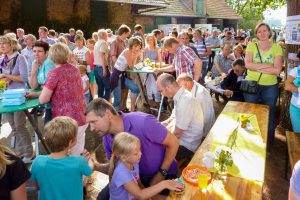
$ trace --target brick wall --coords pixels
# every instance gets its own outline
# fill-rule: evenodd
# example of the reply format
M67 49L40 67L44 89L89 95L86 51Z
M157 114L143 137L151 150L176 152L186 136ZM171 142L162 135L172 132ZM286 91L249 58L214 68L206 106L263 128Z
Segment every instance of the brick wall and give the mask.
M15 20L19 21L18 20L20 16L21 3L20 0L0 0L0 24L4 25L8 25ZM13 22L16 23L16 22L17 21Z
M144 16L142 17L136 16L135 19L135 24L142 24L140 25L145 26L154 25L154 17L148 17Z
M140 24L144 27L146 26L150 26L154 25L154 17L139 16L133 15L131 13L131 4L125 4L113 3L109 2L107 7L108 9L108 19L109 17L110 28L115 29L117 29L121 24L125 24L129 26L132 30L135 24Z
M86 0L47 0L47 19L50 21L56 21L62 23L62 24L67 23L84 23L90 20L90 2Z
M109 2L107 6L108 12L108 18L111 25L111 28L118 28L121 24L125 24L131 27L134 25L134 18L131 13L131 4L127 4L113 3Z

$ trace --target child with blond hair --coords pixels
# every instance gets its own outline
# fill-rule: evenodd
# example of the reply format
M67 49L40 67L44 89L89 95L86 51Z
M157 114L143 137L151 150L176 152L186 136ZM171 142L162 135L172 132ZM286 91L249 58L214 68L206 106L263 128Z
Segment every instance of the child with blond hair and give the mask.
M18 157L16 155L12 150L0 143L0 199L3 200L8 200L6 199L15 200L27 200L26 187L26 181L31 178L30 177L30 173L23 161Z
M69 117L61 116L55 118L48 123L45 128L45 140L51 152L51 155L40 155L34 160L31 168L32 178L35 182L37 187L40 191L39 200L46 200L61 199L68 200L83 200L83 176L91 176L93 169L93 163L87 161L83 156L68 156L68 152L76 143L76 138L78 126L76 121Z
M110 160L110 167L109 171L110 185L110 200L120 200L118 199L126 200L143 199L147 199L159 194L162 190L166 189L178 191L183 191L183 185L177 181L173 180L164 180L152 186L144 189L140 179L139 172L139 162L142 156L141 149L141 144L139 139L135 136L126 132L123 132L116 135L114 141L112 149L113 153Z
M81 76L83 88L83 93L85 100L87 104L90 102L90 94L89 85L90 83L89 78L86 73L87 71L86 67L82 65L81 66L80 64L79 69Z

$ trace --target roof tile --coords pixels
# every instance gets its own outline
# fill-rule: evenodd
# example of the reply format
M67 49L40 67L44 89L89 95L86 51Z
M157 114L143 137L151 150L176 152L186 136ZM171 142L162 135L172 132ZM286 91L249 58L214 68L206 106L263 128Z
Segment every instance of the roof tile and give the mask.
M152 11L150 11L142 13L143 15L158 16L165 16L190 17L201 17L190 8L181 3L180 0L168 0L167 2L168 4L165 8ZM143 11L141 8L139 11Z
M235 12L224 0L207 0L206 6L208 18L213 18L230 19L241 19L242 17Z

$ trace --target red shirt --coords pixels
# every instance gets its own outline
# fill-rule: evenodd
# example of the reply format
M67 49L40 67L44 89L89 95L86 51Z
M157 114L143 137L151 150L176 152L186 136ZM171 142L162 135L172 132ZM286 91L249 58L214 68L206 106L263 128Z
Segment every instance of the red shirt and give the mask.
M52 117L54 118L58 116L68 116L72 118L77 121L79 127L86 124L84 112L86 105L84 98L83 91L81 76L78 68L68 63L67 63L50 71L47 75L45 86L49 89L53 91L50 101L52 113Z
M93 70L94 70L94 52L90 52L91 54L90 61L91 59L90 64L90 69Z

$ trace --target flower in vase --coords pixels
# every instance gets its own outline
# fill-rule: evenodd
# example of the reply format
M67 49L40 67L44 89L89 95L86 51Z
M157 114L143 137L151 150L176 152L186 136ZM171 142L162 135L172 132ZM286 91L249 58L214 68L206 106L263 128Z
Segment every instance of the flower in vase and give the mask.
M2 80L1 82L0 80L0 90L5 90L6 88L6 86L7 82Z
M204 155L203 159L202 160L203 165L207 168L209 168L207 169L213 168L215 159L215 154L212 152L206 152Z
M143 61L146 66L151 66L151 62L150 58L145 58L144 61Z
M215 162L217 165L217 170L223 173L227 168L227 167L231 167L233 164L232 154L232 150L229 147L225 146L218 146L215 152Z

